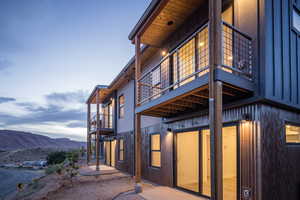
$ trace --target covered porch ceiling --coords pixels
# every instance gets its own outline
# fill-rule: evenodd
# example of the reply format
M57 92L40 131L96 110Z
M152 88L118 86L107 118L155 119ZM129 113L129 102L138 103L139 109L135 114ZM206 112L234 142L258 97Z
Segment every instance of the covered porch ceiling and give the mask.
M196 110L204 110L208 109L209 105L209 89L208 84L203 86L186 93L175 98L168 99L157 105L144 110L140 114L144 115L156 117L174 117L179 116L185 113L189 113ZM224 83L222 92L223 100L223 104L229 104L234 101L243 99L252 95L252 92L226 83ZM165 98L163 96L156 99Z
M188 17L192 15L197 8L206 2L209 2L206 0L160 0L155 7L155 9L151 12L147 18L141 19L135 28L131 33L129 37L133 42L135 34L140 35L141 43L153 46L160 47L163 41L181 25L182 25L184 21L188 19Z
M100 105L104 100L107 95L110 91L107 86L99 85L98 86L97 85L91 94L87 101L87 103L92 104L97 104L97 97L98 95L98 100Z

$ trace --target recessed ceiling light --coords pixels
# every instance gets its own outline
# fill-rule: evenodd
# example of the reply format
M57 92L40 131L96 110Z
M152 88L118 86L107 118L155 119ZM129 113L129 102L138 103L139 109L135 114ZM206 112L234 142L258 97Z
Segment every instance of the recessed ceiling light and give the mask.
M174 23L172 20L170 21L168 21L167 24L169 26L173 25Z

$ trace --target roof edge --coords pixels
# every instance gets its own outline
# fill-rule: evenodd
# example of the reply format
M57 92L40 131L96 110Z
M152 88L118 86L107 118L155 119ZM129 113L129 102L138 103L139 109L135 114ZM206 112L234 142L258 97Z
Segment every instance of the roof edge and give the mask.
M162 0L152 0L151 2L139 20L130 33L128 37L129 40L133 40L135 36L141 27L150 15L152 12L157 6L160 2Z
M106 85L96 85L93 90L92 93L91 93L86 101L86 104L88 104L95 92L99 89L106 89L109 87Z

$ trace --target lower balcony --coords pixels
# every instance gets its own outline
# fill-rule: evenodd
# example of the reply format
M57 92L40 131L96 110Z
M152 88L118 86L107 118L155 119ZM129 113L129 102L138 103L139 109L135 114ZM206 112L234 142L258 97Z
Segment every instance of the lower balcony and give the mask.
M204 25L187 40L164 58L158 65L142 75L138 82L138 104L140 105L135 111L144 115L159 117L166 117L175 116L192 110L208 108L209 90L208 91L209 71L209 58L208 25ZM215 80L223 81L223 102L228 103L251 96L254 90L253 69L253 59L252 38L227 23L223 22L222 39L222 65L216 69L216 75Z
M113 115L101 114L99 114L99 123L97 127L97 115L95 114L90 120L90 133L96 133L97 130L99 130L100 134L103 135L109 135L114 133L113 122Z

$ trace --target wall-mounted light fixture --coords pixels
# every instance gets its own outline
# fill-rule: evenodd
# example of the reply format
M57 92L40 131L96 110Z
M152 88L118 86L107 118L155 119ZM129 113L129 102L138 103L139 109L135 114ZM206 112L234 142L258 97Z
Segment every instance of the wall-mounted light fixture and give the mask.
M242 114L242 122L248 122L252 121L252 117L251 114L247 113L243 113L245 114Z
M165 56L167 53L164 49L161 53L162 56Z
M204 45L204 42L200 42L199 45L201 47L205 46Z

